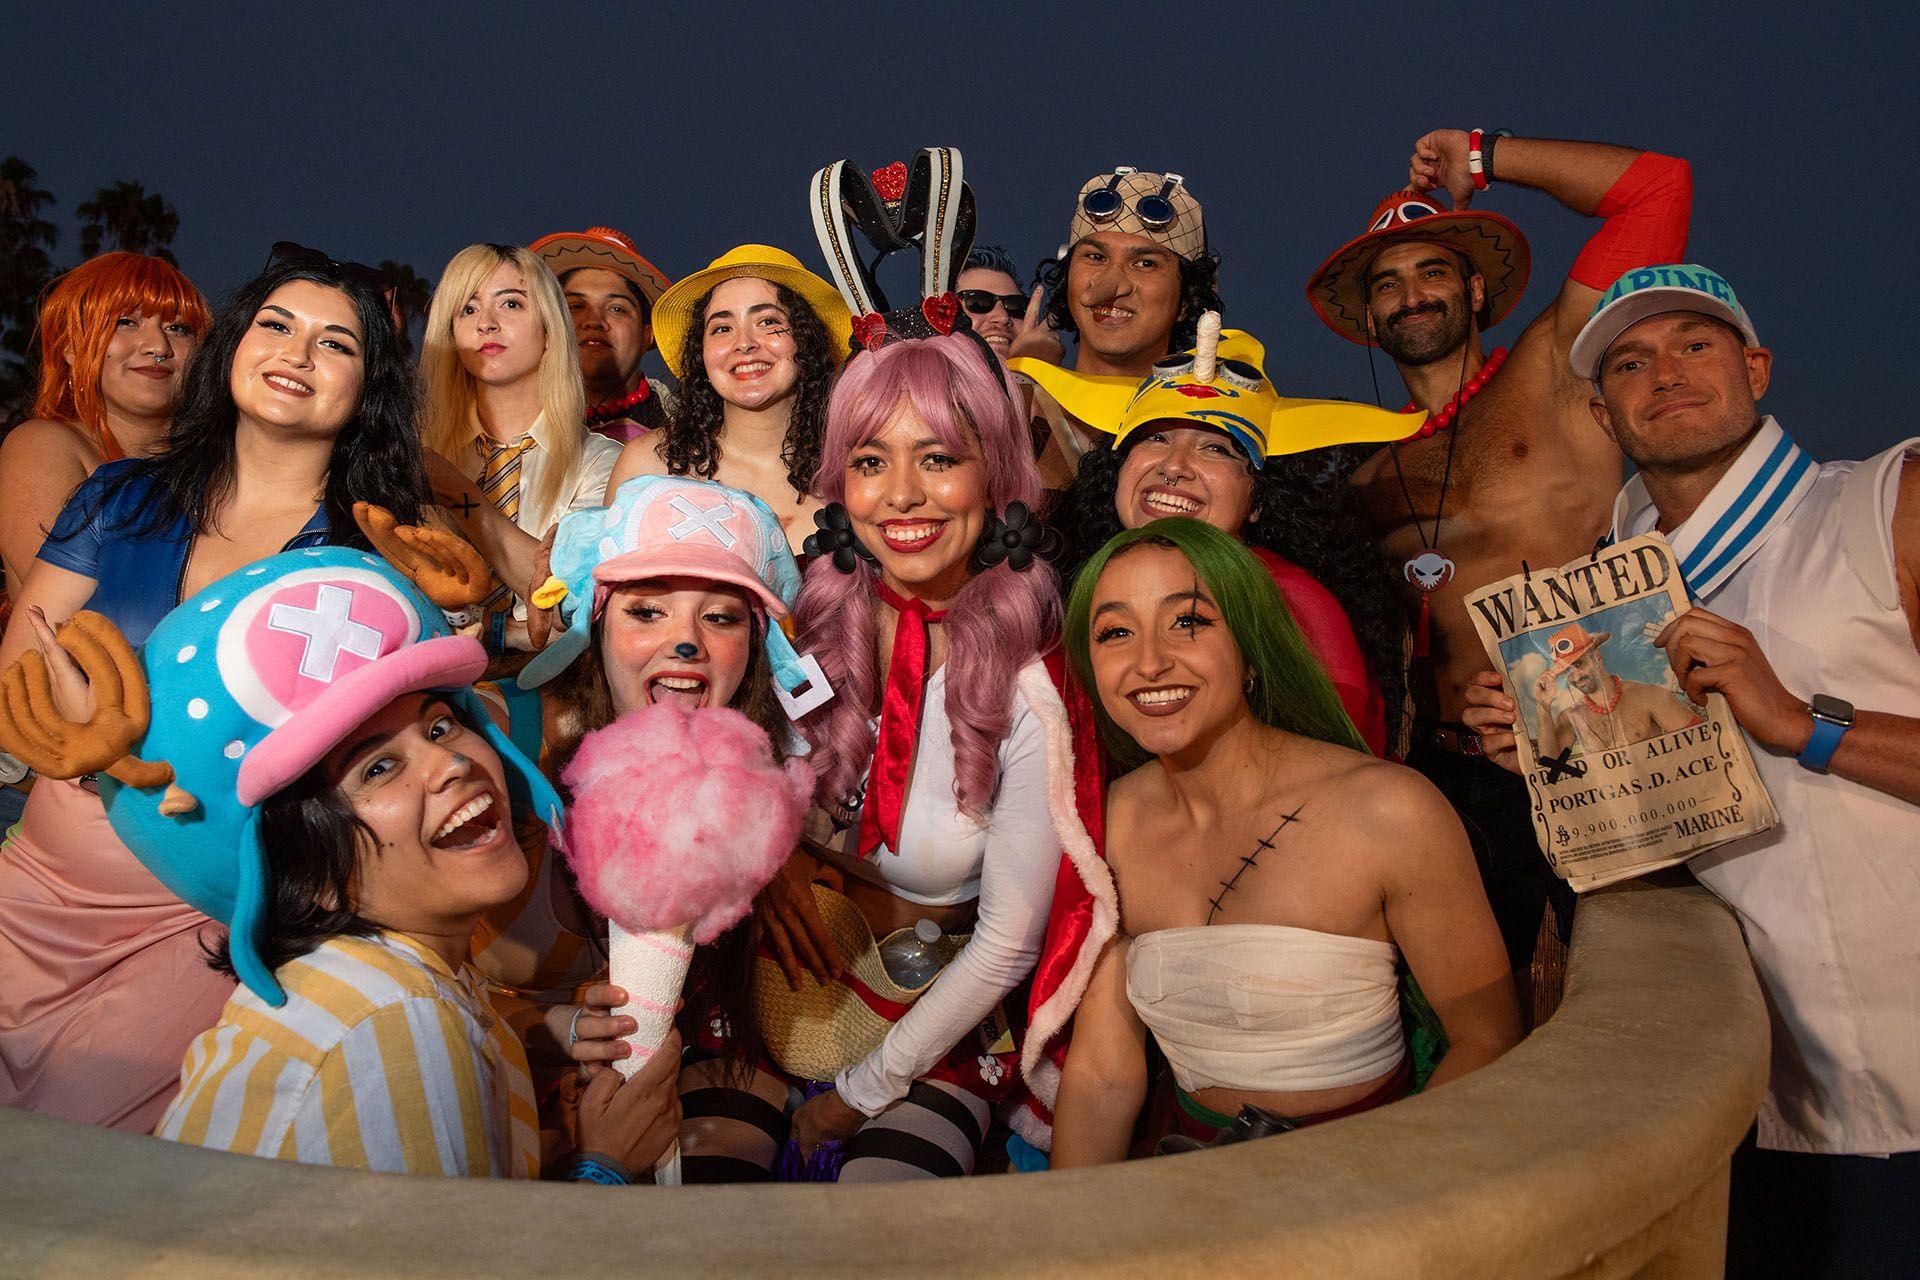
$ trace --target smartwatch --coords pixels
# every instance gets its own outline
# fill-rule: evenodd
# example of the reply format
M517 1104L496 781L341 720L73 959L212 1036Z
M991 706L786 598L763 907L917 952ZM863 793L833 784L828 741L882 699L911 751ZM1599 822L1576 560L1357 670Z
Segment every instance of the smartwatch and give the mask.
M1815 694L1808 707L1814 722L1812 735L1797 760L1801 765L1816 772L1824 772L1844 735L1852 726L1856 710L1850 702L1824 694Z

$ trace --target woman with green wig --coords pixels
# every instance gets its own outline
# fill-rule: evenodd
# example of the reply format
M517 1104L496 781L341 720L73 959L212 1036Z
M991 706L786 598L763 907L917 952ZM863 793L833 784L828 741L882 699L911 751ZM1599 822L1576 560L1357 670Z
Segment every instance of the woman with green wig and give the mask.
M1123 770L1106 795L1107 864L1075 860L1094 903L1083 929L1065 925L1058 909L1046 960L1062 976L1057 994L1036 1012L1027 1069L1040 1094L1053 1094L1055 1168L1122 1160L1148 1088L1146 1041L1152 1031L1175 1073L1180 1129L1195 1145L1223 1134L1261 1135L1369 1109L1405 1095L1415 1073L1402 1018L1401 973L1410 972L1449 1044L1429 1083L1439 1085L1490 1062L1520 1039L1521 1021L1506 958L1464 831L1444 799L1415 772L1370 756L1262 566L1236 538L1192 519L1162 519L1115 536L1086 565L1066 607L1067 656L1093 699L1103 738ZM1074 1030L1063 1070L1053 1081L1038 1051L1071 1012Z

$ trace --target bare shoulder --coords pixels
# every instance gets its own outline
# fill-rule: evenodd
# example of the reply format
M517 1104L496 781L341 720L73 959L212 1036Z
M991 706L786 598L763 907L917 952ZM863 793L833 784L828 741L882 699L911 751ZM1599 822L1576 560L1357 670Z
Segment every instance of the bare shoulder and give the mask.
M1448 802L1426 778L1409 767L1355 752L1355 763L1329 778L1332 797L1354 824L1373 834L1383 843L1415 842L1439 829L1457 826L1458 819Z
M49 467L74 472L76 480L100 463L97 448L78 428L68 423L36 418L19 423L0 440L0 467L8 472L31 477L36 487L50 479L42 470Z
M626 480L643 475L664 475L669 474L664 452L667 428L661 428L650 431L627 442L621 448L608 481L608 497Z
M1107 856L1116 868L1123 862L1129 841L1115 838L1121 832L1139 832L1144 825L1151 825L1151 816L1164 810L1165 789L1163 772L1152 760L1108 784L1104 820L1107 837Z

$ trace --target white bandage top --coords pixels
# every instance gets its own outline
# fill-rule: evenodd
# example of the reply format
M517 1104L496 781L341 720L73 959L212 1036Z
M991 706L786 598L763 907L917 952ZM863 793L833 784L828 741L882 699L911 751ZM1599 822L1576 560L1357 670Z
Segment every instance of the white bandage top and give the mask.
M1155 1035L1183 1091L1214 1087L1267 1092L1305 1092L1372 1081L1395 1069L1404 1055L1396 971L1397 949L1390 943L1287 926L1244 924L1177 928L1146 933L1131 940L1126 962L1126 992L1139 1017Z
M858 811L808 814L806 836L839 855L834 864L907 900L928 905L951 905L979 899L973 937L865 1060L840 1073L835 1085L844 1102L871 1116L903 1097L914 1080L935 1066L969 1030L981 1023L1039 960L1061 851L1049 811L1046 731L1029 698L1050 696L1060 724L1065 716L1039 662L1028 667L1012 696L1012 724L998 751L999 791L984 825L960 813L954 787L954 760L945 699L946 667L928 680L897 852L883 845L868 859L857 858Z

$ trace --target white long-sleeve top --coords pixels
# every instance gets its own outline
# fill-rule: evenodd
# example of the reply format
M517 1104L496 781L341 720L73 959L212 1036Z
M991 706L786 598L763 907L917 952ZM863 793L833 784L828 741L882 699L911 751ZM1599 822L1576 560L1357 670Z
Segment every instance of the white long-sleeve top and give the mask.
M928 681L897 851L883 844L868 860L857 857L858 809L809 814L807 835L836 854L835 864L912 902L944 906L978 899L976 928L967 944L866 1059L840 1072L834 1086L846 1104L871 1117L905 1096L912 1082L932 1068L1026 976L1040 957L1061 852L1050 814L1044 729L1017 688L1013 693L1013 719L998 754L999 791L983 825L960 812L954 788L954 762L943 666Z

